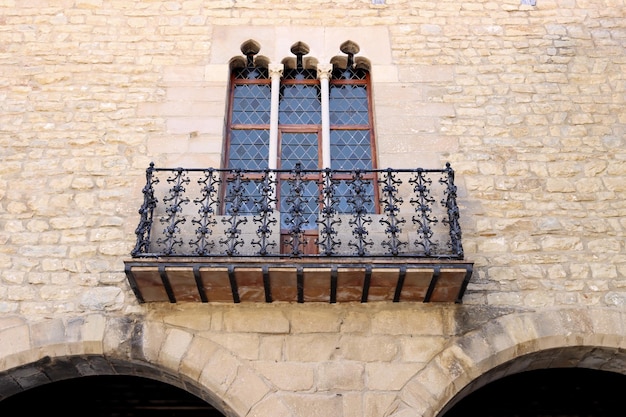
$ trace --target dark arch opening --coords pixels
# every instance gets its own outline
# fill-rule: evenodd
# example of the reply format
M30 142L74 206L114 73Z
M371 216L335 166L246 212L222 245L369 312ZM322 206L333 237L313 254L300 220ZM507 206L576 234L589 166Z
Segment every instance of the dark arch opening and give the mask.
M104 375L100 376L88 376L47 383L19 393L0 401L0 415L36 415L44 411L48 415L62 415L66 417L88 416L95 417L224 417L224 415L205 401L182 389L166 383L142 377L115 375Z
M486 385L467 395L446 411L440 413L438 417L465 417L469 416L492 417L621 417L625 414L622 396L626 387L626 376L618 373L584 368L551 368L522 372L501 378Z

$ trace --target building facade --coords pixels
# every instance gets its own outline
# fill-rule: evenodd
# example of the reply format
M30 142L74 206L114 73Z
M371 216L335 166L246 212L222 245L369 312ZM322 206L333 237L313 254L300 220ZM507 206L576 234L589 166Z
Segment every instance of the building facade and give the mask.
M530 370L581 368L625 374L626 220L626 5L623 0L573 1L566 0L450 2L386 0L330 1L7 0L0 2L0 242L0 403L37 387L85 376L142 376L178 387L201 398L225 416L444 417L460 400L506 376ZM418 227L396 242L416 246L419 252L394 252L387 195L378 180L387 168L417 176L394 191L410 210L401 228ZM214 206L191 203L205 194L197 190L183 210L167 179L212 167L222 171ZM365 206L338 191L336 207L315 196L326 168L340 172L338 188L352 188L354 171L364 171ZM366 245L336 257L325 254L324 237L315 207L335 207L341 241ZM293 231L298 212L286 188L300 167L308 171L311 228ZM192 240L207 212L220 215L210 233L216 251L184 252L174 242ZM229 197L236 168L247 170L243 181L256 181L265 172L274 183L267 193L243 187L241 207ZM277 222L259 236L254 216L264 201ZM245 246L269 237L276 253L245 253ZM219 252L231 225L245 244ZM232 222L232 207L249 216L247 225ZM443 238L431 252L429 223ZM163 211L147 211L153 190ZM151 189L152 167L167 170ZM373 216L374 223L347 229L347 224ZM285 244L303 236L312 247ZM421 180L437 195L424 196ZM189 221L167 223L172 213ZM378 245L389 250L382 255L373 252ZM206 208L198 221L196 207Z

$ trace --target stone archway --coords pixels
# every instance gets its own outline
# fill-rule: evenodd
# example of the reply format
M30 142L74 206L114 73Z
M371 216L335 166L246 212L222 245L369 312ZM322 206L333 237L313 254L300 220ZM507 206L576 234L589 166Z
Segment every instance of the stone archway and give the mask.
M442 417L458 417L479 415L493 417L554 417L577 416L597 417L618 416L623 414L623 389L626 384L626 375L602 370L574 367L567 368L550 368L519 372L491 382L461 398L458 402L452 402L438 415Z
M489 321L484 325L455 339L423 369L412 378L401 391L399 401L391 415L395 417L415 416L428 417L443 416L457 401L489 383L508 375L527 370L566 367L582 367L592 369L601 369L626 374L626 351L622 349L622 312L608 309L572 309L511 314Z
M273 388L239 358L223 347L197 334L193 330L144 317L108 317L95 314L86 316L63 319L48 319L32 322L19 317L5 318L0 322L0 400L34 387L76 377L104 375L119 375L142 376L169 384L190 392L212 405L226 417L238 417L244 415L262 415L273 409L275 415L290 417L291 413L280 400L270 394Z
M72 415L72 409L79 415L84 415L77 406L84 404L99 404L103 410L114 404L119 408L115 415L120 415L138 406L140 410L146 408L157 410L173 406L177 403L185 405L187 410L201 410L209 417L224 417L225 405L215 400L214 396L188 377L171 374L166 370L147 364L120 359L107 358L100 355L76 355L60 357L45 357L37 361L13 368L0 373L0 415L5 410L36 410L44 405L46 398L50 399L49 411L61 406L57 411L64 415ZM57 403L57 397L65 397L66 403ZM191 417L196 414L184 414Z
M167 383L144 377L121 375L91 375L93 376L76 377L49 383L29 389L0 401L0 415L10 415L16 412L26 415L37 415L43 410L50 415L62 415L66 417L77 417L88 415L95 417L157 417L161 416L194 417L224 417L224 415L208 403L190 392ZM64 369L54 368L47 371L60 372Z
M622 380L622 388L626 382L626 351L619 348L596 346L565 346L558 348L553 348L530 353L513 359L490 370L473 381L456 394L454 398L447 403L438 416L443 417L460 402L490 386L492 390L497 391L497 385L504 382L510 385L515 385L516 381L511 382L506 380L512 377L521 380L525 379L540 385L541 379L536 375L543 375L546 382L560 371L564 376L568 374L567 370L584 370L586 375L601 384L606 380ZM586 380L576 381L581 376L574 372L570 372L572 378L567 382L574 386L578 385L582 388L592 389ZM548 383L545 388L554 390L557 395L556 389ZM606 372L611 375L599 375Z

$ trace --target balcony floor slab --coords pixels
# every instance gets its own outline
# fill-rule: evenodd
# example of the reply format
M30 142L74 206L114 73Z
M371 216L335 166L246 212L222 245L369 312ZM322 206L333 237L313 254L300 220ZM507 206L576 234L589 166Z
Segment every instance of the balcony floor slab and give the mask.
M439 302L460 303L472 273L473 264L462 260L404 259L372 258L362 261L351 258L330 260L321 257L307 260L248 258L221 258L217 259L187 258L132 259L125 262L125 269L128 280L138 300L143 303L152 302L212 302L229 303L252 302L313 302L330 303L387 301L392 302Z

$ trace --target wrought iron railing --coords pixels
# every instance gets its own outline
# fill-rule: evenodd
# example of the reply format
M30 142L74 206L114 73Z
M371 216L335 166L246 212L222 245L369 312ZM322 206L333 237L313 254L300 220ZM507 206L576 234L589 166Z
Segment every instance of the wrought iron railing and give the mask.
M214 169L155 168L152 163L146 172L146 184L143 189L144 201L139 211L140 221L136 231L137 241L131 255L136 258L163 257L368 257L403 257L463 259L454 171L448 163L444 169L319 170L270 170L258 171Z

